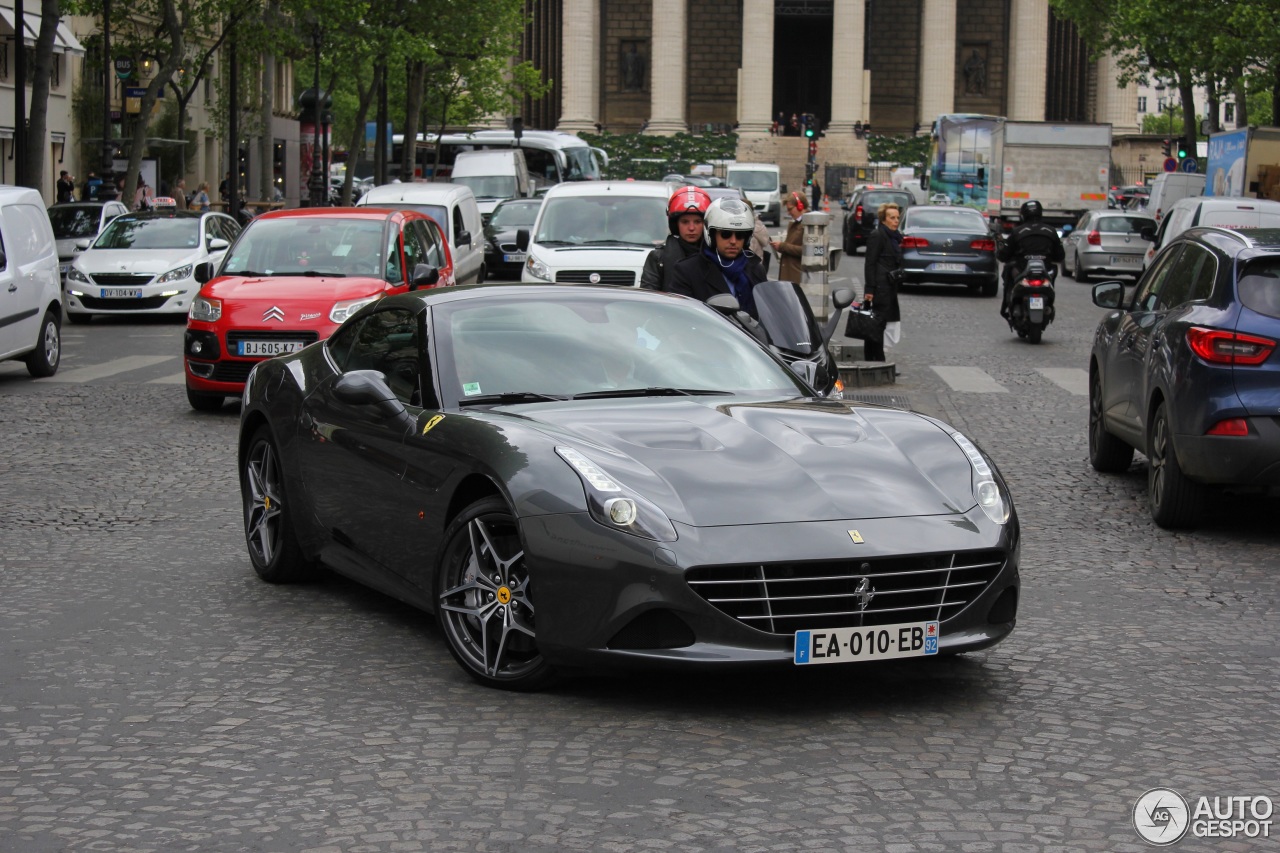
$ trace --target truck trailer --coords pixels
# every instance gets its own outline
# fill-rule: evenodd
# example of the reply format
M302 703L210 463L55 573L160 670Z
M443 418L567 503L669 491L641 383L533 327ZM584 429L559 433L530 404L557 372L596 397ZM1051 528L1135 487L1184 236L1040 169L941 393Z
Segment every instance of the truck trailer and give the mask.
M1251 126L1232 131L1212 134L1209 140L1204 196L1263 198L1280 201L1280 128L1260 128Z
M1020 207L1025 201L1036 200L1043 206L1045 222L1055 226L1074 224L1086 211L1106 208L1111 166L1111 124L1076 124L1005 120L992 132L992 154L993 180L987 202L987 218L1009 230L1021 220Z

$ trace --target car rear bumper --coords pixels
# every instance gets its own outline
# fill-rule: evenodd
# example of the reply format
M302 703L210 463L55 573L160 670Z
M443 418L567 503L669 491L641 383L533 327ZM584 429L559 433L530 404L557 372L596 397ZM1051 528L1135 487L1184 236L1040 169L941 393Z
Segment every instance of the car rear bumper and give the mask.
M1143 270L1143 254L1124 255L1100 254L1096 255L1084 254L1079 256L1079 267L1077 271L1092 275L1105 275L1140 276ZM1122 257L1132 258L1132 262L1113 262L1113 258L1117 259Z
M1280 417L1249 417L1250 435L1237 437L1196 435L1177 435L1178 461L1184 473L1197 482L1215 485L1264 486L1280 486Z

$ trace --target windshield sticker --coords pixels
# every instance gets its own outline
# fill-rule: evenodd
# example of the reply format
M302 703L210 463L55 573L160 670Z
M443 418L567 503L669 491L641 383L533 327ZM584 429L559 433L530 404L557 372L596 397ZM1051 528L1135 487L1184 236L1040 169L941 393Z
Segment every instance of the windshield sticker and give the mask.
M474 396L481 393L481 385L477 382L472 382L468 383L464 383L462 387L464 396Z

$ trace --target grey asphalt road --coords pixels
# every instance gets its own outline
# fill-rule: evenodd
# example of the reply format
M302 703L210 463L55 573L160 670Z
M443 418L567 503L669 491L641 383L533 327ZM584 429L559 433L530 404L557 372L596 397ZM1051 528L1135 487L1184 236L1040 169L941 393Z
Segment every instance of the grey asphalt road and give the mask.
M1143 457L1122 475L1098 475L1086 463L1084 371L1097 318L1084 285L1061 281L1059 318L1038 347L1017 340L996 314L997 301L934 285L903 292L904 339L890 354L903 373L896 385L862 390L949 418L992 452L1010 482L1024 528L1020 625L1005 644L958 658L729 676L582 678L536 695L509 695L478 687L452 663L433 619L339 578L295 588L257 582L244 553L234 452L236 408L209 417L190 411L181 390L180 324L115 321L67 329L67 360L57 380L30 381L19 364L0 369L0 851L615 851L1134 851L1147 849L1132 825L1133 804L1148 789L1167 786L1185 797L1279 796L1280 552L1275 499L1225 496L1197 531L1159 531L1147 516ZM1187 850L1252 851L1275 841L1184 839ZM859 257L843 264L840 277L859 275Z

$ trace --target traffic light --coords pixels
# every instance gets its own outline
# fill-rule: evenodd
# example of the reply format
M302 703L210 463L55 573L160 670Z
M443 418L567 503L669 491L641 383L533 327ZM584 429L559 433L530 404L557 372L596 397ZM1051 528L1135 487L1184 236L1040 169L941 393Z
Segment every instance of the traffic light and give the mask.
M807 126L805 130L805 136L811 139L816 136L816 129L811 126Z
M815 168L812 163L807 163L805 169L805 182L806 186L812 186Z
M1185 140L1179 140L1178 147L1177 156L1179 160L1185 159L1188 155L1187 148Z
M1164 138L1162 145L1162 152L1163 156L1167 157L1171 155L1171 150L1172 142L1169 138Z
M809 143L809 158L811 159L816 158L817 154L818 146L817 140L811 139Z

